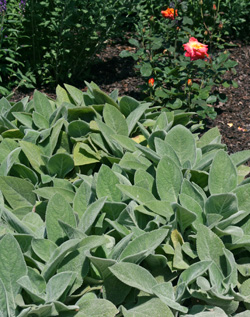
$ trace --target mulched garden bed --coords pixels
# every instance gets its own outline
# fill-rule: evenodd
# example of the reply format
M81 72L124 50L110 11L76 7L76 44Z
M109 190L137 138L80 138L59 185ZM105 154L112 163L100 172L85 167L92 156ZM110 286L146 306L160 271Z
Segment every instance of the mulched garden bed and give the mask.
M237 75L232 75L233 79L238 82L239 88L223 88L220 90L228 95L228 101L224 104L220 104L215 108L218 114L215 120L207 119L207 127L211 128L217 125L222 136L222 142L226 144L230 154L242 150L250 149L250 66L249 62L250 52L250 46L238 43L236 47L230 48L231 56L230 58L238 62L237 71ZM108 45L98 56L98 61L90 70L91 78L86 78L87 82L92 80L104 91L108 93L117 88L120 96L125 95L131 96L139 100L142 98L139 86L143 84L142 78L137 77L134 69L135 63L132 58L120 58L119 53L123 50L132 48L118 42L117 43ZM16 101L28 94L16 90L12 100ZM46 89L39 90L54 98L55 94ZM85 83L79 83L78 88L85 90ZM28 93L32 98L33 92Z

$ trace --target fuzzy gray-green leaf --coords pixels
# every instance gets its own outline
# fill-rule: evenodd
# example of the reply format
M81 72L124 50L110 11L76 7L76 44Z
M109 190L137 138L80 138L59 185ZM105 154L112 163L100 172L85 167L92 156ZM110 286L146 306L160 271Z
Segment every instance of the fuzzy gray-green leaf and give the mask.
M218 194L227 193L235 189L237 185L237 172L235 167L232 161L226 152L222 150L221 150L219 151L218 151L213 161L210 169L209 178L208 184L210 193L213 194Z

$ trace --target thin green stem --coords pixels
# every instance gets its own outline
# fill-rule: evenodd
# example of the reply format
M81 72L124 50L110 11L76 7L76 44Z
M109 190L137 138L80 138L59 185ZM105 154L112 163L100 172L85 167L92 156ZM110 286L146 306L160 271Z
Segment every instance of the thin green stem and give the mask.
M3 26L4 24L5 14L2 14L1 23L1 46L0 47L2 47L3 37Z
M31 0L31 19L32 35L32 43L33 57L33 61L35 67L36 64L36 59L35 42L35 35L34 18L34 0Z

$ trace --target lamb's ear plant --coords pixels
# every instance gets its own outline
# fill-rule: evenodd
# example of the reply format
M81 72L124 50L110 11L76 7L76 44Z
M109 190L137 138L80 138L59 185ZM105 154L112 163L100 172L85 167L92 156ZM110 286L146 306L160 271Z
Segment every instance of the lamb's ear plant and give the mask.
M250 191L249 178L244 178L249 172L250 168L244 165L250 158L250 150L228 155L217 128L212 128L201 137L195 132L191 113L165 112L147 102L140 102L128 96L118 97L116 90L109 95L104 93L93 83L88 84L88 91L84 93L71 86L57 87L57 100L50 99L37 91L31 101L26 98L15 104L9 103L5 98L1 99L0 184L0 310L3 316L113 316L135 316L141 314L148 316L156 313L160 316L206 315L212 312L220 316L235 316L249 313L249 247Z

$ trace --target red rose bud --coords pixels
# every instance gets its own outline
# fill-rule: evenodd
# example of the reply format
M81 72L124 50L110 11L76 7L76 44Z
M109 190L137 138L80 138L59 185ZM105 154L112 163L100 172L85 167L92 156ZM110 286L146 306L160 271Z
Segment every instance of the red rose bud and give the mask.
M187 82L188 86L192 86L192 80L190 79L189 78Z
M168 8L164 11L161 11L162 16L165 18L169 19L174 20L174 18L178 16L178 11L173 9L174 8Z
M154 78L150 78L148 81L148 85L151 87L155 86L154 85Z
M223 24L221 23L219 23L218 28L221 29L223 28Z
M217 9L216 4L213 3L213 10L216 11Z

